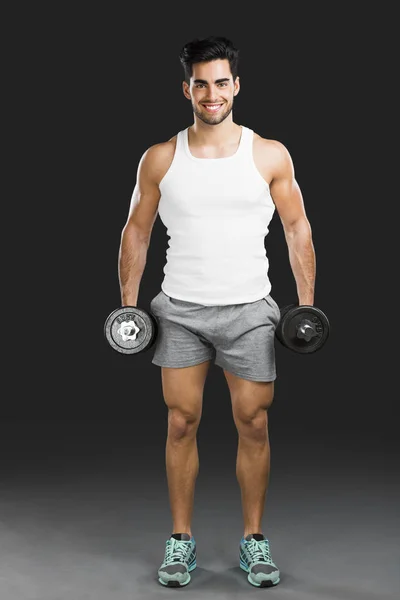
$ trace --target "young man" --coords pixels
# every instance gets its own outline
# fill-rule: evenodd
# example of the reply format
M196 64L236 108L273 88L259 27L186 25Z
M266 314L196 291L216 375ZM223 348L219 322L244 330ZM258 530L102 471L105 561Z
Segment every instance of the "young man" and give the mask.
M296 281L299 304L314 305L315 258L310 225L306 216L301 192L295 178L291 157L282 143L261 137L250 129L233 122L233 104L241 86L237 74L238 52L227 38L211 37L190 42L183 47L180 57L184 70L183 92L193 108L194 123L169 140L149 147L140 160L129 216L121 237L119 268L122 306L135 305L154 222L158 212L170 238L161 291L149 305L160 325L152 363L161 366L163 396L169 411L166 450L166 466L172 518L172 535L167 541L164 560L158 571L159 582L164 585L181 586L190 583L190 573L196 566L196 545L191 528L195 482L199 467L196 435L201 417L204 385L211 359L222 368L230 391L234 421L239 435L236 472L241 491L244 529L239 546L240 566L248 575L248 581L255 586L277 585L281 574L272 559L268 540L260 530L270 470L270 455L267 412L273 400L275 371L274 336L281 312L272 297L264 241L275 207L281 220L288 248L290 264Z

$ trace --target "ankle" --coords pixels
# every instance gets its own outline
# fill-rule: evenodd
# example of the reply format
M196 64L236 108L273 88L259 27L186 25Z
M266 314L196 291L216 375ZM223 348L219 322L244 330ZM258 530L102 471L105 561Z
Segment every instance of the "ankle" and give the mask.
M255 529L249 529L245 530L243 536L244 538L250 534L260 534L264 535L261 529L253 528Z
M180 533L185 533L192 537L192 533L190 527L189 529L185 528L174 528L173 527L171 536L172 535Z

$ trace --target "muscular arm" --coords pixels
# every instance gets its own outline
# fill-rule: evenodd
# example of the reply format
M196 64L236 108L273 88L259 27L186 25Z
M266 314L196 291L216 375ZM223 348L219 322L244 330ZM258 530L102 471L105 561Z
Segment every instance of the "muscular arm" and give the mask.
M151 233L157 214L160 193L157 181L158 174L156 165L157 147L151 147L144 153L139 164L136 183L133 193L127 222L122 231L118 262L118 269L122 306L136 306L141 279L145 268L148 248L150 241Z
M270 186L270 191L282 224L288 249L290 265L296 282L299 305L313 305L316 273L316 258L313 244L311 227L306 215L301 191L295 178L292 160L286 148L279 142L275 142L275 153L273 177Z

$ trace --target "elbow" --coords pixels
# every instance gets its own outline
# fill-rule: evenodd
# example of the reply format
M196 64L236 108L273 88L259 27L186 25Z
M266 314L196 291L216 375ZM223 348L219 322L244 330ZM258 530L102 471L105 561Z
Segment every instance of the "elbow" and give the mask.
M121 234L121 240L127 240L138 243L143 243L149 245L151 232L146 232L136 226L132 223L128 221L128 222L124 227Z
M312 233L311 226L307 218L304 217L292 222L284 224L284 229L285 235L287 239L292 239L300 236L306 238L312 238Z

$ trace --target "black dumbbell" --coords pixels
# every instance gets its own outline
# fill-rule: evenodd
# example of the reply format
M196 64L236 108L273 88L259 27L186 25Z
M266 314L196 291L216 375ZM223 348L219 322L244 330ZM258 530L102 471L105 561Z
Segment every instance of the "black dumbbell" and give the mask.
M327 316L318 308L314 306L292 304L281 309L281 317L275 332L277 338L283 346L298 353L312 353L317 351L324 345L328 338L330 330L330 325Z
M327 317L321 310L313 306L292 304L281 309L281 317L275 332L277 338L282 345L298 353L310 353L315 352L325 344L330 332L330 325ZM116 351L123 354L135 354L147 351L154 345L158 332L157 320L151 313L137 307L127 306L114 310L107 318L104 325L104 334L110 346Z
M107 318L104 325L104 332L106 339L111 347L116 351L123 354L135 354L147 351L152 347L156 340L158 331L157 319L150 313L141 308L129 306L125 306L114 310Z

